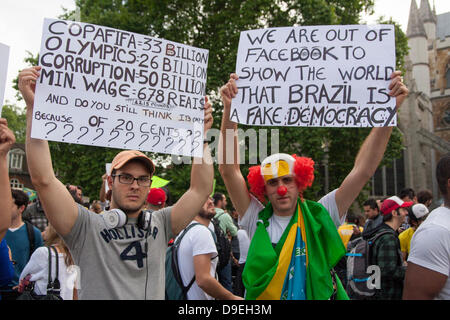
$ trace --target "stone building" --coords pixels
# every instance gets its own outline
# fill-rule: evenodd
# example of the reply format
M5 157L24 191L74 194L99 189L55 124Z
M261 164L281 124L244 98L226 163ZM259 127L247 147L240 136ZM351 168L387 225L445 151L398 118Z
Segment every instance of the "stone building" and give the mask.
M435 174L436 163L443 154L450 152L450 12L436 15L435 9L431 9L429 0L420 0L420 7L417 6L416 0L411 0L410 10L407 31L408 44L410 48L409 54L406 59L406 72L404 80L410 91L409 95L399 112L399 128L403 134L405 148L402 159L395 160L392 168L380 168L373 179L373 196L388 196L399 193L402 188L409 187L413 188L416 192L425 189L432 191L435 205L439 205L439 194Z

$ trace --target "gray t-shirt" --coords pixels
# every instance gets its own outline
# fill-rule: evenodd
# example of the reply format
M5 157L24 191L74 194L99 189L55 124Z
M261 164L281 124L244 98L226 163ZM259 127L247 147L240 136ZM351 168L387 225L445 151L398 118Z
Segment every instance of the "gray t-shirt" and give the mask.
M127 224L121 228L108 229L102 214L94 213L79 205L79 213L75 224L70 232L64 239L72 254L75 264L80 268L81 278L79 298L85 300L120 300L165 299L165 260L167 244L172 235L171 228L171 206L152 213L151 225L147 236L147 231L137 227L137 218L129 218ZM145 249L148 245L147 255Z

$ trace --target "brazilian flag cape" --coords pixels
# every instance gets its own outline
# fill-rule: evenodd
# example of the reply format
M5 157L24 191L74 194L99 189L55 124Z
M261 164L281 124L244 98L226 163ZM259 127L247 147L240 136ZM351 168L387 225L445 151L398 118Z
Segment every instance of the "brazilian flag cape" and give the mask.
M271 202L260 212L256 230L250 245L244 270L242 275L246 293L246 300L280 300L282 295L283 287L286 281L295 281L295 269L292 264L296 249L294 245L300 234L306 245L306 300L329 300L334 291L332 277L330 271L346 253L345 248L334 224L327 210L319 203L307 200L302 201L299 197L296 211L275 248L274 249L266 229L269 224L268 219L274 214ZM336 299L345 300L349 299L338 277L336 275Z

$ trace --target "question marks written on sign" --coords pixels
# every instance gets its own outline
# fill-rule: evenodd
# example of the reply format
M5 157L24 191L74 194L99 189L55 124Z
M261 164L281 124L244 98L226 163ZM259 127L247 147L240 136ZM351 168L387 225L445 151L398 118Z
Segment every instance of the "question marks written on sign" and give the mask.
M208 50L196 48L170 41L106 27L78 22L50 19L45 19L38 65L42 67L36 87L35 103L33 112L32 137L41 139L71 143L126 149L131 149L187 156L202 157L204 108L207 74Z
M390 25L378 25L372 26L362 25L307 26L261 29L241 32L236 66L238 94L233 100L230 118L234 122L252 125L275 126L351 127L396 126L395 98L390 97L388 88L395 65L395 42L394 27Z

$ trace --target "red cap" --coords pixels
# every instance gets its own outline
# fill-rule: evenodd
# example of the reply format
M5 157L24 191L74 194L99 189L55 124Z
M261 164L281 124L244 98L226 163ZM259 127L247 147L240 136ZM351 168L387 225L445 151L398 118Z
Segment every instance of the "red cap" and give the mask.
M381 208L381 214L386 215L397 209L401 207L408 207L412 206L415 202L406 202L402 201L399 197L395 196L393 196L383 201Z
M166 195L163 189L159 188L152 188L148 194L147 198L147 202L153 205L159 205L163 204L166 200Z

